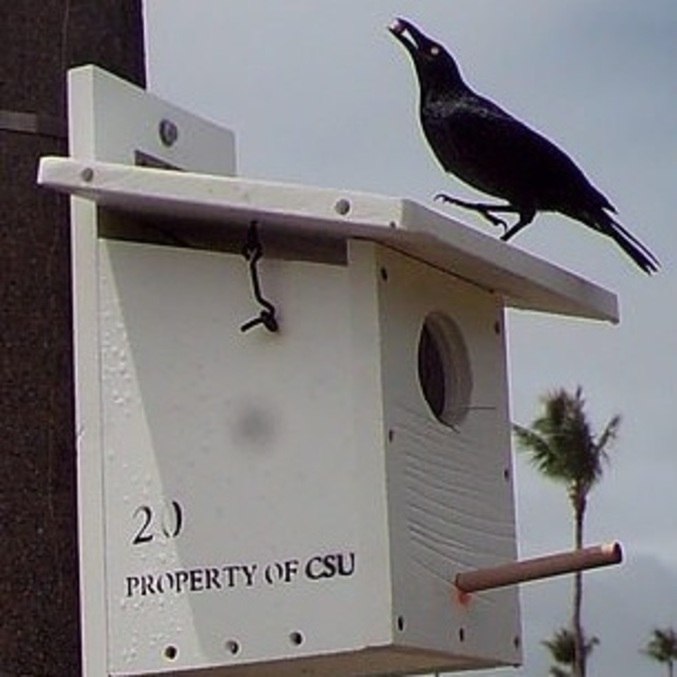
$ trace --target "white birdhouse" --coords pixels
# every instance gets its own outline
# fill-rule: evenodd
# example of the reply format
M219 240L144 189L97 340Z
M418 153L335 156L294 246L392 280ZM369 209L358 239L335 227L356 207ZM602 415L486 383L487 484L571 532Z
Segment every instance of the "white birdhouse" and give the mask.
M504 243L460 225L441 214L408 200L234 178L233 134L191 116L93 67L70 73L71 158L43 158L39 182L72 193L82 594L86 675L129 675L202 670L200 675L374 675L448 671L516 664L521 660L520 610L515 587L464 596L453 585L457 573L514 561L517 554L506 359L505 310L512 307L616 321L614 295Z

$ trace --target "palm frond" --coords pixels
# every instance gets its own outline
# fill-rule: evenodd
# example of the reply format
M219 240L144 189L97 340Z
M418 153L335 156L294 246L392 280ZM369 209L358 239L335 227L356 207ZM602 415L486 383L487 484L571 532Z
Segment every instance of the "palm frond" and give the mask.
M614 416L599 436L595 435L586 413L582 389L579 385L573 394L562 388L550 392L541 398L542 412L529 427L514 425L512 430L521 449L530 453L532 463L543 475L567 485L570 496L585 496L601 478L608 455L607 449L616 438L621 420L620 416Z
M654 628L651 638L642 652L660 663L671 663L677 659L677 632L671 627L669 628Z

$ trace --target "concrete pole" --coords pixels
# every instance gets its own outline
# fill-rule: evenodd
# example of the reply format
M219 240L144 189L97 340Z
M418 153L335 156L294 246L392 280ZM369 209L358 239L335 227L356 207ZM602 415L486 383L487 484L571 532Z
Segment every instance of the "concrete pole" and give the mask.
M7 3L0 16L1 51L0 68L0 672L1 676L73 676L81 674L77 556L75 464L75 435L73 417L69 219L67 199L35 185L37 162L40 155L67 154L65 95L65 71L72 66L93 62L137 83L145 83L142 11L141 0L19 0Z

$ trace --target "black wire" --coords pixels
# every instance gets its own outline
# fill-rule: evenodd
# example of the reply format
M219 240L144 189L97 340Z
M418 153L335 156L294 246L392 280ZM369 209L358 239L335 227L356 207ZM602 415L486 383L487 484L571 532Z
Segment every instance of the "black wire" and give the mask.
M261 288L257 265L259 261L263 256L263 249L258 236L258 229L256 221L252 221L248 229L246 241L242 249L242 254L249 263L250 274L254 298L262 307L258 317L252 319L241 325L240 331L245 332L260 324L270 331L275 333L280 328L276 318L276 309L274 305L263 296Z

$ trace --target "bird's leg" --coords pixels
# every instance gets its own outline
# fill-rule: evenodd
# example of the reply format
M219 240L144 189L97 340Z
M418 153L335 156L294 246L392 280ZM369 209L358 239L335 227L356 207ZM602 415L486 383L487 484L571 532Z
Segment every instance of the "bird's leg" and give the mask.
M521 230L532 222L536 214L536 210L532 208L519 210L519 219L514 225L501 236L501 239L506 242L519 232Z
M509 232L506 221L494 215L494 213L517 213L520 211L511 205L496 205L485 203L478 203L468 202L448 195L443 193L437 193L433 199L438 200L477 212L493 225L503 227L505 235Z

